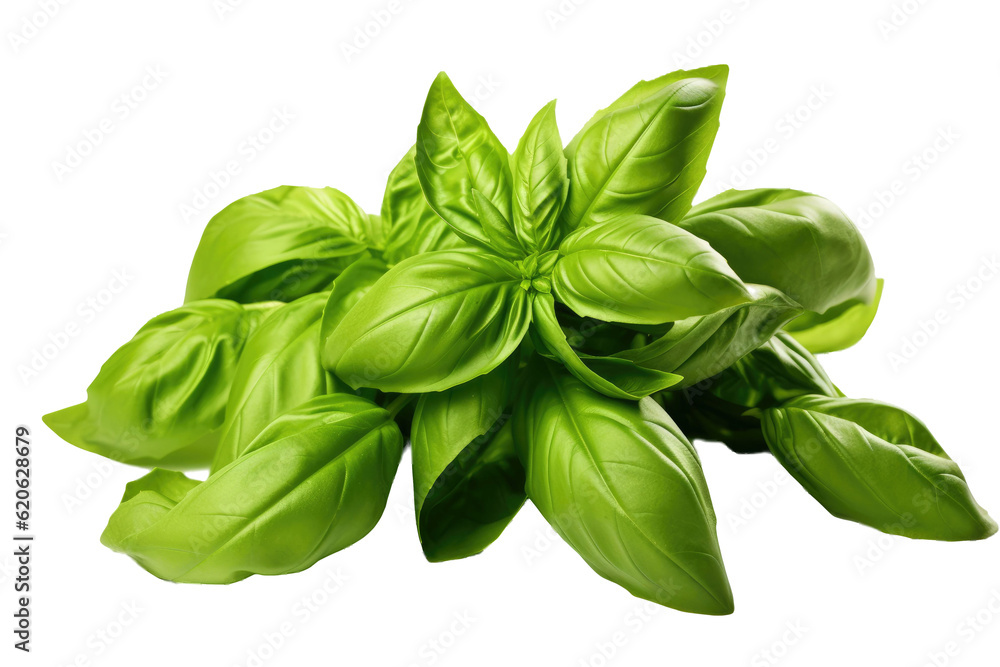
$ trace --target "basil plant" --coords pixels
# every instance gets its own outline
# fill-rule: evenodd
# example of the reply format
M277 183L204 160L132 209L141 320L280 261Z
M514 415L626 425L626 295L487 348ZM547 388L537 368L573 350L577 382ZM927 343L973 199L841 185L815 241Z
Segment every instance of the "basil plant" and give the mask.
M917 540L979 540L998 527L973 497L966 478L923 423L900 407L843 395L814 356L855 345L873 322L883 288L860 230L833 203L815 194L787 189L732 190L694 205L719 126L729 68L717 65L640 82L592 118L565 144L551 102L539 110L511 152L442 72L431 85L413 144L389 175L380 212L371 215L339 189L284 186L239 199L210 220L191 266L184 305L152 319L101 368L83 403L45 416L48 426L74 446L152 471L128 486L101 539L159 578L179 582L228 584L250 576L297 572L363 538L380 520L405 447L410 445L417 530L426 559L436 562L476 555L496 540L528 500L597 573L638 597L683 611L715 615L733 612L733 598L716 532L716 515L693 439L720 441L737 453L771 454L831 515ZM189 478L183 470L208 468L204 482Z

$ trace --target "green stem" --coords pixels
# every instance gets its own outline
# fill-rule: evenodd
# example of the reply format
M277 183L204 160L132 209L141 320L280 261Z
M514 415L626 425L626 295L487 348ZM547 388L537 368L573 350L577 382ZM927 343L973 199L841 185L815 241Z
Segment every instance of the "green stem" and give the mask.
M419 396L415 394L400 394L391 401L385 408L394 420L398 413L412 401L416 399Z

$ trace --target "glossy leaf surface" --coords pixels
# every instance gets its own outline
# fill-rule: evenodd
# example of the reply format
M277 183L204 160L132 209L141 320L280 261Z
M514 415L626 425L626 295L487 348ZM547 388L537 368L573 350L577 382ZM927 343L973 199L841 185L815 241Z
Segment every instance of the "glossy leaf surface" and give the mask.
M656 216L671 221L679 219L687 212L704 177L707 160L719 126L719 117L725 92L726 70L719 68L714 79L695 77L649 84L626 94L627 105L620 101L591 121L567 151L571 186L563 220L567 230L603 222L627 213Z
M490 242L480 224L478 211L473 200L473 190L478 190L490 200L506 220L511 220L511 177L508 153L482 116L463 99L447 76L442 72L433 83L427 97L417 135L415 165L421 188L430 207L453 228L457 234L468 241L489 248Z
M529 294L521 287L522 278L517 268L504 260L486 255L454 251L439 251L404 260L384 275L346 315L330 336L325 350L329 367L343 380L353 387L374 387L387 392L419 393L444 390L464 383L497 367L516 349L527 330L530 320Z
M372 230L377 228L366 213L345 194L332 188L282 186L237 200L212 218L203 234L189 272L186 302L215 296L245 303L268 300L289 301L324 288L353 260L370 247L378 247L381 239L371 238Z
M624 93L611 104L595 113L565 148L565 152L568 156L575 154L578 145L582 137L594 125L613 112L626 108L635 106L661 93L668 88L681 81L689 79L709 79L724 88L728 79L729 71L728 66L723 64L688 70L677 70L651 80L641 80Z
M239 458L199 483L159 469L128 485L122 501L100 539L109 548L128 555L157 577L175 582L221 584L242 580L253 574L275 575L305 570L319 560L356 542L371 530L383 512L402 451L402 436L387 412L358 396L335 394L311 400L273 421Z
M763 433L774 455L811 495L835 516L865 524L887 533L916 538L954 541L983 539L995 533L998 526L975 500L958 465L948 457L923 423L899 408L869 400L805 396L766 411L763 416Z
M557 243L559 231L557 223L568 196L569 189L568 168L555 116L555 101L547 105L533 118L511 158L513 185L513 221L516 234L526 252L543 252L552 248Z
M601 224L580 229L564 239L559 248L561 256L553 271L553 288L557 298L580 315L608 321L641 324L657 324L715 312L751 300L747 289L723 258L704 241L678 227L649 216L629 215Z
M845 301L855 300L872 301L876 292L876 281L871 255L859 231L840 209L824 198L795 190L761 189L748 191L730 190L696 206L678 225L711 244L744 281L772 286L787 294L806 309L821 313Z
M515 441L527 471L527 495L552 526L600 575L626 588L633 595L685 611L710 614L728 614L734 607L716 536L716 520L697 454L659 405L649 397L639 402L613 400L593 391L551 362L526 385L515 413Z

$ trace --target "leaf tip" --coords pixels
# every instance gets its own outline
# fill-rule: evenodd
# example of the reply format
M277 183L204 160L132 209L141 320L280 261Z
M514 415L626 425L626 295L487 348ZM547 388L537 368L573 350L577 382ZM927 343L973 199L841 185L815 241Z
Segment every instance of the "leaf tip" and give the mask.
M76 425L86 417L87 409L87 403L82 403L48 413L42 416L42 421L46 426L60 437L68 441L70 437L70 432L73 428Z
M439 88L443 88L447 90L454 90L455 87L452 81L446 72L442 70L436 76L432 84L432 89Z

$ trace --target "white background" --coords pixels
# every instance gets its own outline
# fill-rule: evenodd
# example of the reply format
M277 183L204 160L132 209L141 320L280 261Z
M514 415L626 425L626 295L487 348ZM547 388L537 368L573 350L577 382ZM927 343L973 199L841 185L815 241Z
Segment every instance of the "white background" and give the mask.
M879 318L861 345L825 359L833 378L850 396L879 398L908 408L924 419L964 470L980 502L1000 516L997 331L1000 288L994 263L1000 244L997 214L998 95L997 2L908 2L893 24L894 0L655 2L597 0L553 2L401 0L389 24L349 59L343 48L389 2L243 1L221 14L213 0L144 3L121 0L66 1L45 21L37 0L5 0L2 12L2 188L0 259L4 281L2 430L8 443L0 457L0 540L7 545L13 525L13 428L23 422L34 430L34 651L29 657L11 649L11 550L0 546L2 664L245 665L286 622L293 632L275 652L264 647L265 665L902 665L995 666L1000 647L1000 539L955 545L883 537L871 529L831 518L793 482L772 483L780 468L770 456L738 457L716 444L699 444L719 520L719 535L736 599L736 614L721 618L655 611L596 575L527 506L497 543L480 556L449 564L426 564L415 537L407 454L384 519L364 541L303 573L218 587L167 584L97 541L127 482L143 472L116 464L99 473L101 459L63 443L41 424L41 414L78 402L103 361L150 317L181 304L189 261L210 215L238 197L282 184L338 187L377 212L387 173L412 142L426 88L443 68L511 148L535 111L555 96L566 142L592 113L637 81L688 65L731 64L728 97L702 198L731 185L793 187L825 194L862 223L886 289ZM55 166L107 117L113 128L77 167L59 177ZM267 125L276 108L295 118L251 159L240 145ZM241 171L187 220L182 211L231 159ZM347 580L306 619L294 607L337 573ZM142 85L147 67L164 72L124 119L117 98ZM118 271L128 282L116 295L105 291ZM879 209L879 197L897 181L895 200ZM928 335L919 332L936 313L945 319ZM108 301L93 313L87 299ZM132 621L122 605L139 607ZM75 323L77 336L58 335ZM109 645L97 632L116 633Z

